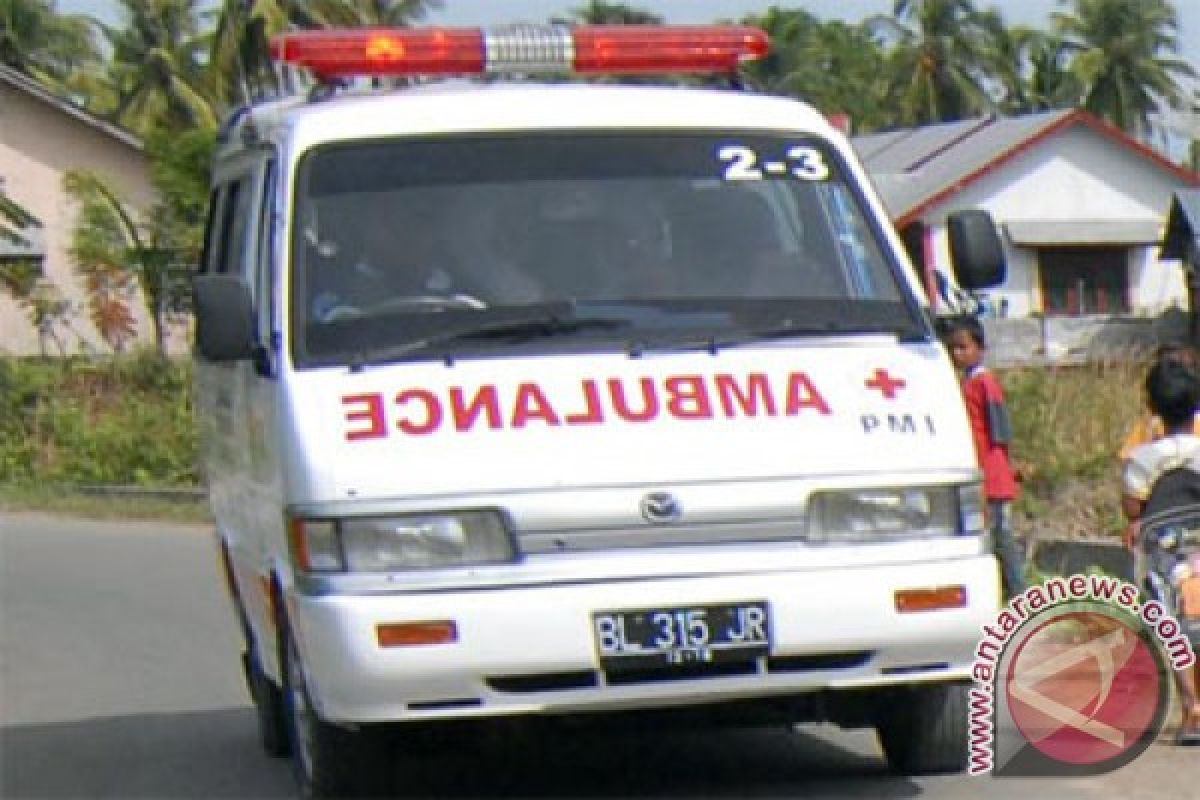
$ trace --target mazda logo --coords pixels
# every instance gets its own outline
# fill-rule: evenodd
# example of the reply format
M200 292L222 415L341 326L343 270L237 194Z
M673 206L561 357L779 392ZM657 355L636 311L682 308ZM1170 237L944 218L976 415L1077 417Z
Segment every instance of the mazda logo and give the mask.
M644 496L640 503L640 512L644 519L651 523L660 524L678 520L682 514L682 508L677 500L672 494L665 492L653 492Z

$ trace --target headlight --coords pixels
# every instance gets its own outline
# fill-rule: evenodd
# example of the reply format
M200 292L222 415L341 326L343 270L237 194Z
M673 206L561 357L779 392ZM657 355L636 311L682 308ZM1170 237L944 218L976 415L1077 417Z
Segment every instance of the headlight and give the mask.
M982 533L983 527L983 508L982 493L978 485L856 489L815 493L810 500L808 516L808 536L810 541L873 541L907 538L922 538Z
M367 517L350 517L333 520L292 520L293 551L299 568L313 572L382 572L413 569L475 565L513 561L515 556L511 538L501 516L493 511L467 511L448 513Z

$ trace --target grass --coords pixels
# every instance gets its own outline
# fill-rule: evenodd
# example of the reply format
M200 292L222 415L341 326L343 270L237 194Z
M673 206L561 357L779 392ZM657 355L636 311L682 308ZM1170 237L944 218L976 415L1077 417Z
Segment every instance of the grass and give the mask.
M100 519L150 519L174 522L205 524L212 521L205 498L190 499L178 498L170 499L148 495L102 494L71 488L42 485L34 486L0 485L0 512L27 511L38 511Z
M1142 387L1145 364L1133 358L1078 366L1058 366L1005 370L999 374L1005 387L1014 429L1013 459L1022 478L1022 496L1017 505L1016 527L1022 535L1076 538L1118 536L1124 525L1119 503L1120 470L1116 455L1129 427L1144 410Z

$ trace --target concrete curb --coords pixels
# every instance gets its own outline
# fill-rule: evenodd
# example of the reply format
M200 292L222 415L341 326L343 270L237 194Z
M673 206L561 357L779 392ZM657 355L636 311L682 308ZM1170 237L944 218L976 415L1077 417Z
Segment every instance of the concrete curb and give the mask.
M152 487L130 486L92 485L77 485L64 488L81 494L117 498L144 499L159 499L169 501L183 501L200 502L206 500L207 490L203 488L189 487Z
M1099 569L1106 573L1130 582L1134 582L1134 555L1119 542L1059 540L1040 540L1034 545L1032 557L1033 564L1042 572L1058 575L1067 575L1085 573L1091 570Z

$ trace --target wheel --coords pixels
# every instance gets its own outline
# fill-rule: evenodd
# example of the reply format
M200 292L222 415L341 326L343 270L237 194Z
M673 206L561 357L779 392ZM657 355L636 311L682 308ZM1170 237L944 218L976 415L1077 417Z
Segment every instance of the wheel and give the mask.
M261 744L265 752L272 757L282 757L291 753L285 713L283 692L264 672L257 656L251 648L243 656L245 675L250 694L256 709Z
M369 790L375 779L376 762L365 732L354 732L332 725L321 719L312 703L302 660L290 629L281 625L285 680L284 693L284 711L293 759L293 768L302 798L323 798L360 796Z
M959 682L907 687L888 694L880 704L881 711L876 723L878 737L889 765L894 772L906 775L917 775L960 772L966 768L968 755L968 737L967 716L968 686Z

